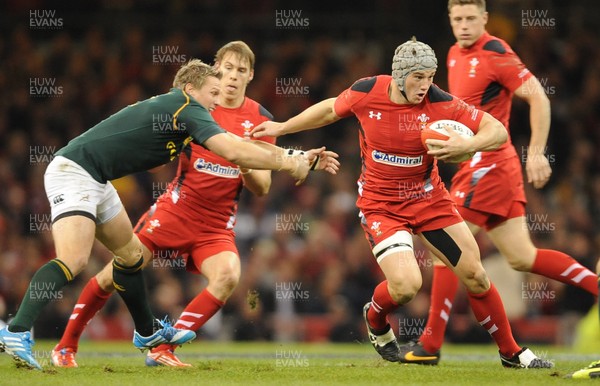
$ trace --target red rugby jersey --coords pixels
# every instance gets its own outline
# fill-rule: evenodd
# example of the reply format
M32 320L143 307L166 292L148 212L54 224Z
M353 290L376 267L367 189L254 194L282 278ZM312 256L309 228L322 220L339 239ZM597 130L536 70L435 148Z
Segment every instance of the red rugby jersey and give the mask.
M239 196L243 186L243 182L238 166L230 162L199 145L192 143L183 150L180 156L177 174L166 191L156 202L169 201L175 205L167 207L179 213L189 217L190 223L198 221L205 223L220 229L233 229L235 223ZM212 116L219 125L229 132L242 137L247 136L253 127L267 120L273 120L272 115L256 101L246 97L242 105L238 108L233 109L219 106L212 112ZM275 138L263 137L264 142L275 143Z
M467 48L462 48L456 43L450 48L447 59L449 93L462 99L467 103L490 114L501 122L509 131L509 140L494 152L480 152L481 158L479 165L488 165L500 160L514 156L516 152L510 141L509 119L514 91L533 75L529 71L506 42L485 32L476 43Z
M483 113L440 89L436 85L432 85L423 101L419 105L393 103L388 96L389 86L396 87L391 76L381 75L359 80L337 97L334 110L339 117L346 117L354 114L360 122L359 137L362 161L362 172L358 181L360 194L366 198L378 201L402 201L409 197L423 197L422 192L430 192L432 197L443 189L443 184L439 176L435 159L428 155L420 140L421 131L428 122L443 119L452 119L460 122L477 132Z

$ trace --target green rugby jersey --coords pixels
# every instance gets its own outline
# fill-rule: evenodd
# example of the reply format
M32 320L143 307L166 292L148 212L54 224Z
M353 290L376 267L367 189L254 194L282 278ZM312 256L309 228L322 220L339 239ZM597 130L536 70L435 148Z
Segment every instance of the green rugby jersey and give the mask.
M214 135L225 132L214 120L208 111L181 89L172 88L169 93L159 95L126 107L102 121L71 141L56 153L78 163L97 181L103 183L133 173L147 170L164 164L174 159L191 140L201 144Z

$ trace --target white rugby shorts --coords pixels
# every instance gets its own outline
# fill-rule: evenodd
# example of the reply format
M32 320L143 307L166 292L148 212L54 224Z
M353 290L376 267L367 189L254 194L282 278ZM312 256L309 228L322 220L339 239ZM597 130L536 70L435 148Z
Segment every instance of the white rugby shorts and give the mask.
M51 218L53 223L61 218L76 215L82 215L90 218L98 224L106 223L115 217L120 211L122 207L121 201L114 187L109 181L105 184L96 181L85 169L75 162L65 157L56 156L47 167L44 177L45 190L51 207Z

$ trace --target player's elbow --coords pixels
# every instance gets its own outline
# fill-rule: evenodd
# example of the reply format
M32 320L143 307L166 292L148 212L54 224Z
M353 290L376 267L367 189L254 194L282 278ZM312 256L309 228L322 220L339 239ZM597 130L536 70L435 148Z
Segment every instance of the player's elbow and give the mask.
M255 189L254 189L253 193L257 196L259 197L263 197L267 195L269 193L270 187L270 183L269 186L260 186Z
M247 186L251 191L255 195L259 197L265 196L269 193L271 185L271 171L255 171L255 173L261 173L255 176L254 184L251 186Z
M532 96L530 100L529 99L530 108L537 108L538 111L547 111L549 115L551 103L550 105L550 100L545 92L543 90L533 95Z
M483 150L488 151L494 150L498 148L508 140L508 135L507 130L503 124L496 120L486 127L487 134L487 144Z

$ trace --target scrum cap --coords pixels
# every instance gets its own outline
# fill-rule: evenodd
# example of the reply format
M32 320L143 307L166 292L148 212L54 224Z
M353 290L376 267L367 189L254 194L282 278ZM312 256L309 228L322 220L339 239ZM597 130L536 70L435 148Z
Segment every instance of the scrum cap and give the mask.
M392 76L401 91L404 91L404 87L406 78L412 72L420 70L433 70L437 69L437 59L433 50L430 46L424 43L420 42L413 35L412 39L402 44L396 48L393 59L392 68Z

